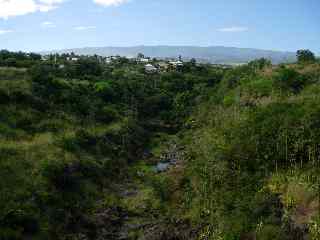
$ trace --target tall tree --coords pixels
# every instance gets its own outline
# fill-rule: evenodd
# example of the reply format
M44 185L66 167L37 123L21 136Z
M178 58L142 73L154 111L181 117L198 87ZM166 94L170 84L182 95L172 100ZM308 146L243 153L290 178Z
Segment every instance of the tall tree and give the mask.
M316 61L316 57L315 57L314 53L309 50L305 49L307 50L299 50L297 51L297 55L298 63L312 63Z

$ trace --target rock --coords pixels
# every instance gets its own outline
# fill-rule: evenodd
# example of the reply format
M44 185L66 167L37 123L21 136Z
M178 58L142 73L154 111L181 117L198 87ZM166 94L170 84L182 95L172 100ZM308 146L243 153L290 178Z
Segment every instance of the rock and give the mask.
M149 150L145 150L142 155L143 160L144 159L148 159L152 157L153 157L153 155Z
M145 176L145 174L141 171L137 171L137 176L141 178Z
M136 196L139 192L139 191L135 189L136 190L125 190L119 195L122 197L132 197Z
M192 228L189 224L179 223L175 224L171 222L168 226L168 223L164 223L158 222L158 223L146 226L144 229L143 233L144 233L142 238L139 238L139 240L193 240L197 239L198 234L197 230Z
M155 171L158 173L164 172L168 170L170 166L170 163L158 163L156 167L155 166Z

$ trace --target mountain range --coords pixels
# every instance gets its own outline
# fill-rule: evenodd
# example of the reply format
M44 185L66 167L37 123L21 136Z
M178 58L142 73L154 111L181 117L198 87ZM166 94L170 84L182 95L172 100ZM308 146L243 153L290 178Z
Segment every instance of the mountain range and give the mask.
M42 52L42 54L57 53L70 53L72 52L78 55L92 55L96 54L102 56L111 56L118 55L128 57L136 57L139 52L149 57L163 59L168 58L177 58L180 56L186 60L193 58L200 62L206 62L216 64L241 64L255 59L264 57L270 60L275 64L293 62L296 60L296 54L293 52L287 52L257 49L215 46L206 47L192 46L135 46L131 47L91 47L57 50Z

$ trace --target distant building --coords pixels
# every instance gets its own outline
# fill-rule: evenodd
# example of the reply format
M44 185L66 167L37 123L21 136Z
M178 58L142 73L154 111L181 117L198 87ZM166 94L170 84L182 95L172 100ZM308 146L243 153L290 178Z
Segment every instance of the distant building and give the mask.
M76 57L67 57L66 60L69 61L77 61L80 59Z
M149 63L150 61L150 59L148 58L142 58L138 59L139 62L144 63Z
M48 61L49 59L49 57L47 56L41 56L41 60L44 61Z
M106 56L105 62L108 64L112 63L114 60L117 60L121 58L121 56L108 56L107 58Z
M159 62L158 65L160 70L163 71L167 71L169 68L169 64L165 62Z
M112 57L107 57L105 60L105 61L107 64L111 64L112 62Z
M175 67L180 67L184 65L182 61L178 60L179 61L170 61L169 64Z
M148 73L153 73L158 71L158 69L154 66L152 64L148 64L146 65L145 66L145 71Z

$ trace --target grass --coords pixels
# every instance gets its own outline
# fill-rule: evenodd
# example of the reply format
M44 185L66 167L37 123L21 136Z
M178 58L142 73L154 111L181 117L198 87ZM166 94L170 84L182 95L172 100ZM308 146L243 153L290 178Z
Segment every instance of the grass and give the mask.
M288 216L292 219L297 226L303 226L310 223L313 218L319 214L319 199L320 195L316 186L313 182L308 181L310 172L307 170L299 170L294 173L285 172L274 174L271 178L268 186L271 191L277 193L281 194L281 200L284 206Z

